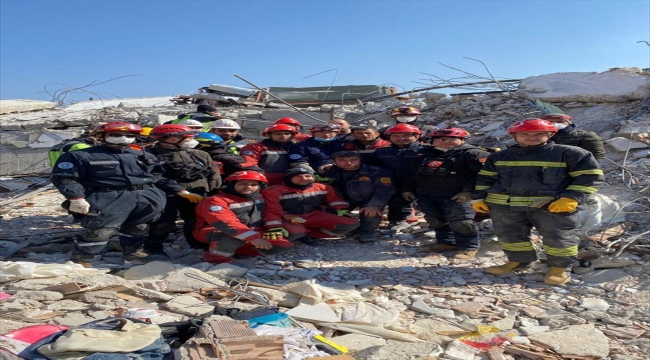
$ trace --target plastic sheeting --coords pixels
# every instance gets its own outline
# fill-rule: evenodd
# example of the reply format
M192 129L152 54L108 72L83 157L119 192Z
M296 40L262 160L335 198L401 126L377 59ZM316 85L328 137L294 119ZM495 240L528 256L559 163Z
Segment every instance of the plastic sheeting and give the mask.
M23 262L23 261L14 262L10 261L0 261L0 283L11 281L20 280L40 278L45 278L63 276L101 274L108 273L110 269L102 269L86 268L79 264L68 262L64 264Z

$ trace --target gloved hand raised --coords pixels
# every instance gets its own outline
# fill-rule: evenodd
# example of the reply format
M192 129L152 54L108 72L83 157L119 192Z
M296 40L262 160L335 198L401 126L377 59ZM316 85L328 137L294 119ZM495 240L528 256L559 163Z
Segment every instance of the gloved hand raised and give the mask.
M408 201L412 201L416 200L416 197L414 193L410 192L403 192L402 195L404 199Z
M455 201L460 203L469 202L472 200L471 197L471 193L469 192L460 192L452 197L451 200L455 200Z
M489 213L489 207L484 200L477 200L476 202L472 203L472 207L476 212L481 213Z
M552 213L556 213L571 212L575 211L578 205L578 201L574 199L562 197L552 202L548 206L548 211Z
M273 240L280 240L284 238L288 238L289 237L289 233L286 229L282 228L272 228L267 230L267 232L263 233L262 236L263 239L268 241Z
M70 205L68 209L71 212L82 214L88 214L90 210L90 204L83 198L79 199L71 199L70 201Z
M197 203L204 199L205 197L200 195L191 193L185 190L178 193L177 194L182 197L193 203Z

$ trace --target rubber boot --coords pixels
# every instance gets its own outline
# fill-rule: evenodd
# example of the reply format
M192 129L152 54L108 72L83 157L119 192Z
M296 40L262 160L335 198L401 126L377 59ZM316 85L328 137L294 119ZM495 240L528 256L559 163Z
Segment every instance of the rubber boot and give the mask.
M502 275L510 273L516 269L524 269L530 267L531 263L527 262L514 262L510 261L502 265L492 266L484 269L488 273L498 275Z
M544 279L544 283L551 285L562 285L570 281L570 276L566 268L558 267L550 267L546 274Z

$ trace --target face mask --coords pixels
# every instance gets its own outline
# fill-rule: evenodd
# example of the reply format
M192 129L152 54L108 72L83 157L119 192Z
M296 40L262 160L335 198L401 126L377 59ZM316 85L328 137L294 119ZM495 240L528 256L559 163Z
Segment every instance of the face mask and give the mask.
M408 122L412 122L416 120L416 117L414 116L403 116L401 117L396 117L396 121L402 123Z
M192 139L192 140L187 141L180 145L180 148L195 148L200 143L196 140Z
M554 126L559 130L566 128L569 125L567 125L563 123L553 123Z
M123 136L117 137L116 137L109 136L105 137L105 142L111 144L122 145L126 145L131 144L135 142L135 137L127 137Z
M320 138L316 138L316 137L313 139L319 142L330 142L336 139L336 137L333 137L328 139Z

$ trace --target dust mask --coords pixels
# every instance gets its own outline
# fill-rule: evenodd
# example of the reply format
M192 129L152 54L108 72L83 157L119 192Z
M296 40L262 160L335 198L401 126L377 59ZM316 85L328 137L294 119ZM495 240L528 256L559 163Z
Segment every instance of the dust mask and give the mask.
M563 123L553 123L554 127L558 129L559 130L566 128L569 125L567 125Z
M106 143L118 145L126 145L134 143L136 139L135 137L131 137L119 136L121 137L106 136L104 140Z
M192 140L187 141L180 145L180 148L195 148L200 143L196 140L192 139Z
M414 116L399 116L395 118L397 122L403 123L412 122L416 120L416 117Z

